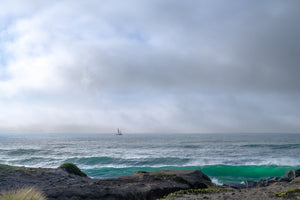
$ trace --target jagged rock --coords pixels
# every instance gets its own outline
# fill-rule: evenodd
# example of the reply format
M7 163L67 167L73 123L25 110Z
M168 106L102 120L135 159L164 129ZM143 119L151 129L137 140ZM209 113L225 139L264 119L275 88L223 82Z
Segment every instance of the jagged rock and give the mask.
M262 179L258 181L247 181L245 182L245 186L246 188L261 187L265 187L277 182L290 182L298 177L300 177L300 169L296 169L298 170L291 170L287 171L285 176L283 177L272 177L264 179Z
M286 177L281 177L279 180L279 182L290 182L292 180L290 178Z
M291 182L299 184L300 182L300 177L296 177L296 178L291 181Z
M265 187L277 182L290 182L291 180L290 178L286 177L272 177L265 179L261 179L261 180L257 182L257 185L261 187Z
M258 186L263 187L269 186L269 185L276 182L279 182L275 180L278 180L278 177L273 177L266 179L262 179L259 181L258 182Z
M271 183L279 182L281 178L282 177L271 177L266 179L268 185L273 184Z
M231 187L237 189L242 189L247 187L243 184L230 182L227 182L222 185L225 186Z
M292 180L286 177L269 177L271 178L262 179L258 181L246 181L245 183L245 187L247 188L251 188L259 186L260 187L265 187L277 182L289 182Z
M295 178L300 176L300 169L296 169L298 170L290 170L286 172L285 177L289 178L291 180Z
M257 186L258 184L258 182L256 181L246 181L245 183L245 187L248 188L253 188Z

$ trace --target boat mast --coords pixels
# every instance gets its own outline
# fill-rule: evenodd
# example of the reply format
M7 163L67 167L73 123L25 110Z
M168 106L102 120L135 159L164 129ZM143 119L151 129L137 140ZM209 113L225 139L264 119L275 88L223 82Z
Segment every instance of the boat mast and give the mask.
M118 135L122 135L122 133L118 127Z

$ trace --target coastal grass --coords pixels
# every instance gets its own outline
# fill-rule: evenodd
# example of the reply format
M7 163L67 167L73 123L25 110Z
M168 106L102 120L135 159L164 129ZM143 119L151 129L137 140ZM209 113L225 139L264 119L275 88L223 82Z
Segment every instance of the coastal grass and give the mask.
M65 170L69 173L84 177L88 176L78 168L75 164L71 163L65 163L59 166L59 168L61 168Z
M6 192L1 195L0 194L0 199L3 200L46 200L46 198L44 194L42 192L35 188L23 188L25 189L13 190L15 191Z
M300 187L295 187L297 188L293 188L285 191L279 192L278 193L276 192L273 194L277 197L285 197L296 196L300 196Z
M178 195L182 195L186 194L191 195L203 194L212 193L218 193L222 192L227 191L226 189L222 188L212 187L208 187L210 188L198 189L194 189L180 190L169 194L165 197L162 199L169 199Z

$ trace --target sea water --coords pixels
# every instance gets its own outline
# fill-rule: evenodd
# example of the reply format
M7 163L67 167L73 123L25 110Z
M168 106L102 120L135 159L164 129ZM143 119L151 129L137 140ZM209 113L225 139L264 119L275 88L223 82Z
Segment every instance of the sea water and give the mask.
M227 181L239 182L247 180L257 180L268 177L275 176L283 176L287 170L300 168L300 134L125 134L121 136L113 134L0 134L0 163L19 166L55 168L66 162L71 162L76 164L91 177L96 178L100 178L117 177L123 175L130 175L137 171L151 171L175 169L200 170L216 181L221 183Z

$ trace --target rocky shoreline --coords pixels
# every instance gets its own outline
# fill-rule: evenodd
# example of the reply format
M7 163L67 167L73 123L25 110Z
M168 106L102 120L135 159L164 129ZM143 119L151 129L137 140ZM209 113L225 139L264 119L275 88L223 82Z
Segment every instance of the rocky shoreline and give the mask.
M170 199L233 199L222 196L223 193L230 192L235 194L242 193L250 193L256 190L267 190L275 185L281 186L278 190L286 188L299 187L300 170L296 170L288 171L284 177L272 177L267 179L263 179L259 181L246 181L245 184L226 183L222 186L217 186L212 183L209 177L198 170L174 170L151 172L137 172L132 175L115 178L105 179L93 179L88 177L80 176L70 173L63 169L59 168L55 169L49 168L36 168L16 167L5 165L0 165L0 194L4 192L27 187L36 187L45 193L47 199L52 200L56 199L61 200L71 200L90 199L88 200L105 199L113 200L120 199L130 200L139 199L159 199L165 197L169 194L180 190L183 191L194 189L201 189L206 192L205 188L220 188L222 192L209 192L209 194L183 194L173 195ZM279 199L273 195L268 199ZM245 199L249 199L248 198L247 194ZM238 195L234 195L236 196L238 200Z
M36 187L44 192L48 200L56 199L60 200L85 199L93 200L100 199L107 199L111 200L118 199L154 199L161 198L168 194L182 189L199 188L206 188L212 184L208 176L197 170L191 171L178 170L151 172L137 172L133 175L107 179L94 179L69 173L65 170L60 168L55 169L41 168L32 168L5 166L0 167L0 191L8 191L26 187Z
M295 178L300 176L300 169L296 170L291 170L287 171L284 177L270 177L265 179L261 179L258 181L247 181L243 184L233 183L225 183L222 185L227 186L237 189L251 188L258 187L266 187L274 183L290 182L295 179Z
M221 186L215 187L222 190L216 190L213 192L197 192L193 192L186 194L185 190L184 192L179 192L175 195L169 195L167 199L172 200L208 200L206 199L215 200L277 200L282 200L291 199L295 200L300 199L300 169L296 170L290 170L286 172L285 176L281 177L272 177L264 179L257 181L247 181L243 184L231 183L225 183Z

